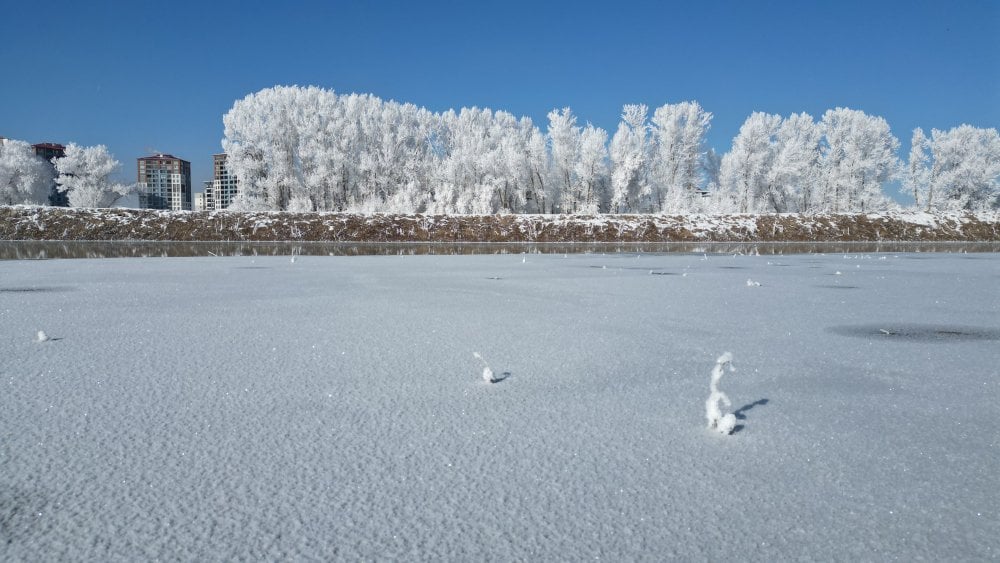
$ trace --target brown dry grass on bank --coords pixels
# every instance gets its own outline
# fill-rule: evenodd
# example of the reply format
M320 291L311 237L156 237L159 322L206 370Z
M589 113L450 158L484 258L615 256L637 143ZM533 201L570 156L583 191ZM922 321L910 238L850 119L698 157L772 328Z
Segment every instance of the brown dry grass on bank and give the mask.
M565 215L468 215L456 216L265 212L251 213L225 212L172 212L126 209L99 210L20 206L0 207L0 240L131 241L202 241L401 242L488 242L511 243L536 242L807 242L890 241L913 242L1000 242L1000 214L927 214L904 212L886 214L762 215L690 216L632 215L569 216Z

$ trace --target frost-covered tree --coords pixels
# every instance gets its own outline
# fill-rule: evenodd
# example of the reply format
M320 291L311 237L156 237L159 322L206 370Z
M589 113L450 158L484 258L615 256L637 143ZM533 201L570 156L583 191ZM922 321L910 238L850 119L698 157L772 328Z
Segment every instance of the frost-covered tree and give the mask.
M813 201L813 187L816 181L820 156L820 144L822 132L811 116L805 113L798 113L784 119L777 133L776 141L777 146L769 180L770 187L769 196L771 209L778 212L810 212Z
M289 101L299 93L299 89L278 87L260 91L236 102L233 107L223 118L225 137L222 144L227 156L227 168L239 178L240 192L229 208L234 210L281 209L286 208L290 198L287 175L294 172L293 167L300 158L288 152L298 143L297 133L292 127L292 117L289 113ZM298 102L304 102L300 96Z
M779 116L755 112L745 122L733 142L732 149L723 158L719 184L722 191L728 193L734 204L735 211L759 213L770 212L807 211L810 206L819 153L821 133L809 115L802 113L783 119Z
M321 161L331 153L325 143L332 127L329 119L335 115L333 93L317 88L279 87L260 91L236 102L223 119L225 128L224 150L229 155L227 165L240 180L240 195L233 204L236 209L290 209L315 208L317 199L322 200L333 194L326 184L336 177L316 173L329 170L331 163ZM318 185L309 181L318 179Z
M648 169L649 163L649 147L647 117L648 109L644 104L624 105L619 126L611 142L610 153L612 171L611 178L610 211L614 213L631 213L640 211L651 194Z
M552 110L549 114L548 138L551 157L549 178L550 194L554 191L561 211L567 213L597 213L606 200L607 172L607 132L589 124L582 129L576 125L576 117L568 107L561 110Z
M439 156L435 170L433 184L435 188L430 210L440 213L476 213L521 212L530 200L538 197L545 187L537 185L532 169L532 138L537 131L528 119L517 120L512 114L475 108L463 108L460 113L446 112L441 117L440 146L433 153Z
M457 213L468 212L462 210L471 198L466 192L475 175L472 167L475 161L475 145L481 137L485 135L484 127L477 123L479 115L478 109L464 109L458 115L451 109L440 116L442 125L440 133L436 140L439 147L436 152L439 160L434 172L432 204L429 211L435 213Z
M231 159L233 172L240 178L242 196L237 201L238 208L292 209L368 212L482 213L544 211L551 209L549 183L549 160L544 137L528 119L517 119L509 113L472 108L435 114L411 104L401 104L366 95L340 95L318 88L278 87L261 91L237 102L225 117L226 137L222 143Z
M541 171L545 170L548 164L547 153L544 149L545 145L544 136L533 123L530 118L524 117L520 121L520 130L518 142L515 146L509 149L511 161L516 160L519 171L519 181L522 185L523 200L521 204L521 211L526 213L542 211L539 205L540 196L544 195L544 185L539 180ZM536 152L539 148L540 151L536 159ZM519 153L514 155L515 150Z
M397 205L399 200L413 200L406 194L394 199L397 190L428 192L425 153L431 149L427 140L432 125L429 113L414 106L382 101L371 96L353 95L339 97L333 91L312 87L275 87L258 92L238 101L224 117L225 133L223 147L229 156L229 167L240 180L241 197L235 202L238 208L377 211Z
M407 189L412 195L411 200L422 199L424 194L429 194L429 171L427 167L432 163L429 154L431 145L428 141L434 126L433 117L428 111L409 104L386 102L373 98L374 107L368 116L373 122L366 124L368 133L361 160L364 165L361 174L362 181L361 194L368 210L391 211L384 203L391 200L400 189ZM420 212L423 208L417 208L411 212Z
M120 170L121 166L103 145L84 147L71 142L65 149L65 156L54 160L54 165L58 174L56 181L59 191L67 193L70 207L106 208L110 207L121 198L134 191L136 185L113 182L110 177Z
M897 174L900 166L897 154L899 142L891 133L888 123L882 117L870 116L861 111L841 108L825 112L820 124L824 136L820 161L818 185L822 191L816 199L818 210L833 212L864 212L881 210L887 207L888 201L883 191L883 185Z
M577 183L573 191L574 197L579 203L575 206L577 213L595 214L605 207L607 199L607 133L602 129L593 127L589 123L583 130L580 137L580 146L575 169Z
M47 204L54 174L52 166L35 153L31 145L26 142L14 140L6 140L0 147L0 204L29 204L40 205Z
M955 210L978 211L1000 208L1000 137L996 129L977 128L969 125L962 125L948 131L932 130L930 140L925 139L919 129L914 134L914 144L922 140L921 146L929 148L929 156L915 148L911 150L907 174L907 186L915 195L924 194L924 203L917 202L927 210Z
M574 190L578 185L575 175L575 164L578 158L581 130L576 124L576 118L568 107L561 110L552 110L548 115L549 123L547 132L551 156L550 185L553 189L553 196L558 200L557 204L563 212L575 213L580 203L580 199Z
M501 162L502 186L500 190L499 211L507 213L529 212L537 199L537 195L543 188L537 185L533 167L533 151L531 145L537 135L540 139L544 157L544 138L529 118L515 119L513 115L502 112L498 112L504 116L500 121L503 131L499 143L499 155Z
M910 151L905 174L902 179L902 190L914 198L914 206L920 208L924 201L929 183L930 170L929 168L930 158L927 152L929 148L929 140L922 129L918 127L913 132Z
M731 192L737 202L739 213L759 212L767 210L768 204L772 202L777 188L772 185L773 176L772 172L777 154L777 135L783 119L777 115L755 112L743 123L733 142L731 150L723 157L720 172L720 188Z
M652 137L653 141L650 170L652 178L655 211L683 212L693 208L700 197L704 182L704 161L707 150L705 139L713 115L703 110L698 103L693 101L665 105L656 109L652 119Z

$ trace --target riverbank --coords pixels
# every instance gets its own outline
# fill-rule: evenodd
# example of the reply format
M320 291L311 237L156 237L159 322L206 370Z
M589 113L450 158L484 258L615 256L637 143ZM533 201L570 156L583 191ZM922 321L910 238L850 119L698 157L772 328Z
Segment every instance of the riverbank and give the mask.
M759 242L1000 242L1000 213L924 213L907 211L871 214L661 215L412 215L264 212L179 212L127 209L78 209L23 206L0 206L0 240L234 242L272 242L276 241L393 243L398 242L580 243Z

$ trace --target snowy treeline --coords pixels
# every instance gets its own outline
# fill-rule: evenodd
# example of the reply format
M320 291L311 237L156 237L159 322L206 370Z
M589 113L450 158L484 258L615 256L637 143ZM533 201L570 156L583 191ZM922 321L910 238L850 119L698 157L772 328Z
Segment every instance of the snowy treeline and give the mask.
M608 133L589 124L580 126L570 108L550 111L545 134L527 118L517 118L506 112L475 108L439 113L366 95L339 95L321 88L279 87L262 90L237 102L224 118L227 165L239 179L240 191L235 208L410 213L594 213L613 209L617 212L656 212L674 209L697 209L708 152L703 141L712 115L691 102L657 108L652 122L647 123L644 106L631 106L625 109L639 114L631 127L626 123L611 142L613 155L608 155ZM631 170L622 175L619 158Z
M625 105L615 135L579 121L569 108L550 111L544 132L529 119L475 107L440 113L363 94L340 95L318 87L273 87L238 100L224 118L227 167L238 177L240 190L231 209L456 214L530 213L660 213L871 212L893 207L884 189L897 180L919 209L928 211L987 210L1000 208L1000 136L996 130L963 125L947 131L915 129L907 163L898 158L899 142L883 118L844 108L829 110L817 121L805 112L788 116L754 113L743 123L728 152L720 156L704 141L713 116L696 102L666 104L651 111L646 105ZM53 179L74 207L106 207L133 188L110 180L120 165L104 147L67 146L66 156L47 163L25 142L6 140L0 147L0 204L47 204Z
M547 140L528 119L516 119L512 114L472 108L435 114L413 105L385 102L371 95L339 95L319 88L278 87L264 90L237 102L224 118L227 165L240 181L240 192L233 205L233 209L325 210L363 212L387 212L492 213L500 210L549 212L554 208L556 191L546 184L559 172L551 168ZM552 143L556 158L566 144L575 151L564 159L570 167L576 163L575 152L579 131L568 111L565 119L553 117L557 130L565 120L570 138ZM596 159L603 163L603 151Z
M882 188L899 170L897 152L899 144L884 119L867 115L860 111L838 108L826 112L817 124L807 113L794 114L786 118L774 114L754 113L747 119L734 139L732 149L723 157L719 176L721 208L739 212L861 212L883 210L890 204Z
M50 163L38 155L30 143L14 140L5 140L0 146L0 204L25 204L48 205L53 182L58 192L67 193L70 207L109 207L133 189L135 185L123 184L112 181L111 177L120 170L120 164L108 151L104 145L86 147L71 143L65 147L65 156L53 158Z
M827 111L818 122L805 113L785 117L756 112L745 121L727 154L718 155L704 143L713 116L695 102L669 103L650 112L646 105L626 105L614 136L589 124L581 126L570 108L550 111L544 134L530 119L473 107L440 113L363 94L340 95L318 87L273 87L239 100L224 117L224 148L242 189L234 208L249 210L301 210L413 213L524 213L855 212L879 211L893 206L883 190L890 181L900 180L922 210L980 210L1000 207L1000 138L996 130L962 126L948 132L934 131L928 140L918 128L908 166L898 158L899 142L884 119L842 107Z
M1000 139L996 130L976 128L968 125L963 125L948 131L933 129L928 139L921 128L914 129L908 165L904 177L904 187L914 198L918 207L927 209L970 210L983 210L1000 207L1000 189L997 184L1000 173Z

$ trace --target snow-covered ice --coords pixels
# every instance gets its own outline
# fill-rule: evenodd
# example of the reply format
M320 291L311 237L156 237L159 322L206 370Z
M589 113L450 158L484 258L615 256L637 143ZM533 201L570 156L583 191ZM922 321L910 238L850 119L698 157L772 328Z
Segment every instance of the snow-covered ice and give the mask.
M1000 434L992 424L1000 418L1000 254L728 256L618 254L366 257L237 257L0 261L0 561L272 560L575 560L597 557L614 560L994 560L1000 557ZM708 372L721 351L732 351L740 372L723 383L738 424L730 437L706 429L704 407ZM475 375L477 350L505 380L488 386ZM30 337L41 327L60 337L40 345ZM748 276L762 285L747 292Z

